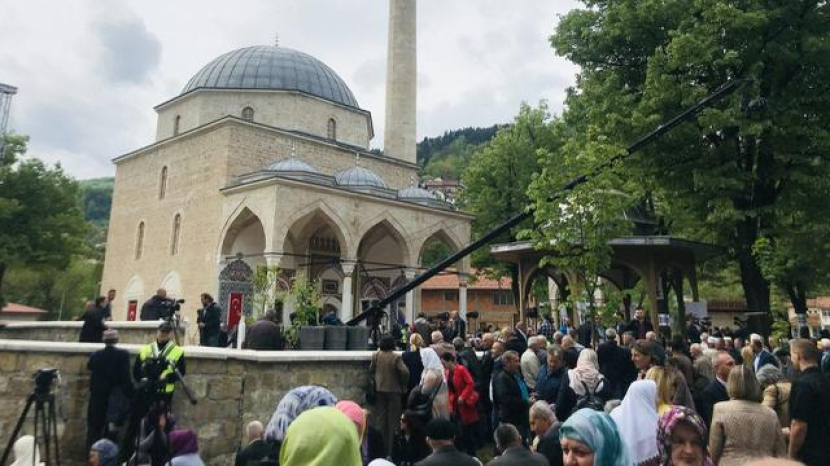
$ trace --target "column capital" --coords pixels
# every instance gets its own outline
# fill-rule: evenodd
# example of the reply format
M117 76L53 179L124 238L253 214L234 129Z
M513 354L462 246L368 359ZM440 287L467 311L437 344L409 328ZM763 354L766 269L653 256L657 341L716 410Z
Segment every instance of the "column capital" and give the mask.
M459 271L458 274L459 287L464 287L464 288L468 287L470 274L465 271Z
M356 266L356 262L352 260L348 260L344 261L341 261L340 265L343 272L346 276L351 276L354 272Z
M404 275L407 280L410 281L420 274L416 271L412 270L408 270L404 272Z
M263 256L265 260L268 267L276 267L281 268L284 255L276 253L264 253Z

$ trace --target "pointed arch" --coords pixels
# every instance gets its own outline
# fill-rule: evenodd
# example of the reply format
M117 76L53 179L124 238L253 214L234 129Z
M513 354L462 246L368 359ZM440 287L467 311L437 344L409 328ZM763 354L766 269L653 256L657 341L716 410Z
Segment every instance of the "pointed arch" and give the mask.
M425 238L420 244L418 248L418 259L417 257L418 264L421 264L423 253L426 246L434 241L440 241L450 248L452 252L458 252L463 246L460 240L449 230L442 227L439 227Z
M181 276L176 270L170 270L161 282L160 287L164 289L168 292L168 296L172 298L180 298L183 290L181 280Z
M371 236L376 232L379 234L387 234L396 242L400 252L400 258L397 262L403 265L413 265L412 260L411 246L408 240L409 235L401 222L392 214L386 212L371 220L363 223L360 228L357 236L359 239L357 252L359 256L367 246L366 243L372 240Z
M220 255L226 257L238 253L245 255L262 254L266 251L267 237L260 217L247 207L242 207L238 214L225 226L220 245ZM244 244L238 244L240 240L244 240ZM246 250L233 250L242 247Z
M302 247L300 238L308 238L323 224L330 226L339 243L341 257L349 258L354 256L356 247L352 236L346 222L337 212L321 198L298 209L289 217L279 224L279 232L274 235L275 241L280 241L275 250L287 251L292 245L288 243L294 238L293 245L298 248ZM304 251L293 251L298 254Z

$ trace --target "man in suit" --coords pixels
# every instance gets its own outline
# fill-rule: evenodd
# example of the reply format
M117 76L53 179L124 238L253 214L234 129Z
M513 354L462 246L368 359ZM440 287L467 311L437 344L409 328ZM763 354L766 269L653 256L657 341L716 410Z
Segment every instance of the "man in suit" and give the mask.
M90 373L90 394L87 423L88 427L87 438L87 445L90 446L98 440L105 437L111 440L118 440L114 436L114 429L110 429L108 423L118 424L126 420L129 402L133 395L134 388L130 372L130 363L128 351L115 347L118 341L118 334L116 330L107 330L103 332L104 349L91 353L87 366Z
M729 373L735 365L734 359L725 351L721 351L715 356L714 365L715 379L705 388L701 396L701 404L699 413L709 427L711 424L713 408L716 403L729 400L729 396L726 389L726 385Z
M810 340L800 339L794 341L790 346L792 365L801 374L792 387L789 402L789 410L791 417L789 448L789 456L811 466L820 464L825 465L830 457L830 379L820 372L819 364L821 355L817 347Z
M632 332L637 340L646 339L646 334L651 331L654 331L652 323L645 319L643 308L639 307L635 311L635 318L629 324L626 330Z
M778 365L773 355L766 350L763 346L763 341L756 339L752 341L752 349L755 356L753 367L756 374L762 367L769 364L776 366Z
M509 423L517 427L521 433L523 438L527 438L529 427L528 413L529 391L520 372L520 357L515 351L506 351L502 357L503 369L494 381L495 401L498 407L499 419L500 423Z
M607 341L599 345L596 352L598 359L600 371L610 383L611 388L616 399L622 399L627 389L631 382L629 375L636 370L628 352L619 346L616 341L617 335L616 330L609 328L605 330Z
M545 457L538 453L534 453L525 448L522 442L522 438L515 426L508 424L503 424L496 429L495 436L497 447L502 454L487 464L490 466L549 466L549 462Z
M263 439L264 429L262 423L258 421L252 421L246 426L246 430L249 443L245 448L237 452L235 459L235 466L247 466L252 463L254 463L266 458L271 450L271 446Z
M416 464L416 466L481 466L479 461L460 451L454 446L456 431L455 425L450 421L442 419L434 419L426 427L427 442L434 453Z

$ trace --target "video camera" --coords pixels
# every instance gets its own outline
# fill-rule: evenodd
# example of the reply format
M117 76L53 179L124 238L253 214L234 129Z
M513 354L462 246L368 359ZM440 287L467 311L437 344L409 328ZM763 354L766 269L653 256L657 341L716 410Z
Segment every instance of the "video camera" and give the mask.
M180 383L189 402L195 405L197 401L194 394L185 382L184 377L172 363L162 355L159 355L154 357L150 357L145 360L142 367L145 376L140 382L138 389L151 397L164 393L167 384L176 382ZM173 373L162 379L162 375L168 368L172 369Z
M170 318L177 312L181 310L181 304L185 303L185 299L168 299L170 298L161 300L159 305L160 313L159 317L164 318Z
M35 392L39 394L46 394L50 393L53 381L59 377L58 369L52 368L44 368L38 370L33 376L35 383Z

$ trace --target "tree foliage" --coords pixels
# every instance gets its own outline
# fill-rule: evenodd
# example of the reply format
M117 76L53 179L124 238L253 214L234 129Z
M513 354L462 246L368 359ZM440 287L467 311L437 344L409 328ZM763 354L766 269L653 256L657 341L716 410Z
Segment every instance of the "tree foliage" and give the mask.
M20 266L29 268L48 267L66 268L75 254L83 249L85 226L80 208L78 184L63 173L61 166L49 167L37 158L24 158L27 138L20 136L7 136L6 150L0 165L0 225L4 225L0 232L0 304L5 303L2 294L2 283L6 270Z
M569 94L564 119L587 147L581 153L589 162L622 149L633 137L659 124L732 79L753 78L745 92L703 112L696 121L682 125L617 168L621 181L654 198L660 214L668 220L674 233L722 244L740 267L742 285L749 309L770 311L769 279L776 274L764 274L756 251L774 251L780 260L797 252L795 242L788 240L794 216L804 223L826 222L812 200L828 193L828 165L830 101L830 4L804 0L627 0L611 1L585 0L586 8L572 11L563 18L551 40L556 52L582 67L576 86ZM799 255L799 265L814 272L827 257ZM827 244L827 230L810 228L804 233L818 236L817 241ZM615 181L600 177L598 189Z

